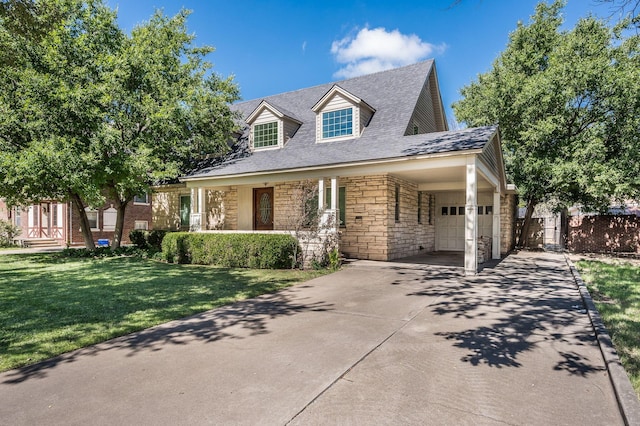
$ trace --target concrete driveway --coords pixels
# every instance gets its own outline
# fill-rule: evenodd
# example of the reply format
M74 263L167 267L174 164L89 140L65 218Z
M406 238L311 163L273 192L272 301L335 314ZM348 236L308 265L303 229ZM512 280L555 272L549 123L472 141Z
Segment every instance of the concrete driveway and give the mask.
M612 425L623 424L610 381L580 296L562 255L522 252L472 278L463 277L459 268L360 261L337 273L279 292L133 334L29 367L0 374L0 423L8 425L35 424L377 424L455 424Z

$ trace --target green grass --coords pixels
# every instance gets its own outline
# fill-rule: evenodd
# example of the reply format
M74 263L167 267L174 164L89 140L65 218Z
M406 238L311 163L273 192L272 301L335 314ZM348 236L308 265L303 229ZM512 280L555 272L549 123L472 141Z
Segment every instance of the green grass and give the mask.
M579 261L577 265L607 329L611 336L622 363L637 393L640 398L640 267L625 263L618 262L614 263L594 261Z
M62 257L57 254L0 255L0 371L30 364L73 350L162 323L262 294L274 292L291 285L322 275L327 271L224 269L204 266L167 264L133 257L116 257L96 259L75 259Z

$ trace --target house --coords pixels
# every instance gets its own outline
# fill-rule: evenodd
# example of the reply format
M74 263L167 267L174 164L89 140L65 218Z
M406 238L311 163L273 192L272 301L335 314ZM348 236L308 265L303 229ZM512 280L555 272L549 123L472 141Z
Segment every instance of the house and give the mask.
M341 251L345 256L362 259L389 260L434 251L464 251L466 273L475 274L480 263L488 258L499 258L512 249L516 210L515 187L507 183L504 170L499 129L495 126L449 131L439 90L435 62L430 60L404 67L235 104L242 118L242 133L228 155L205 164L180 179L181 183L158 188L154 195L153 220L155 228L188 229L198 232L282 232L288 230L288 217L301 208L293 200L294 189L307 179L317 182L319 207L333 217Z
M0 218L9 221L20 228L21 232L17 239L25 245L34 246L66 246L83 245L84 241L80 228L80 219L76 210L70 202L61 202L54 200L45 200L39 203L20 207L8 207L4 201L0 199ZM134 229L150 229L151 223L151 194L145 194L135 198L127 207L125 214L124 228L122 237L125 244L129 242L129 232ZM94 242L98 244L98 240L113 240L117 212L112 203L108 201L98 209L86 208Z

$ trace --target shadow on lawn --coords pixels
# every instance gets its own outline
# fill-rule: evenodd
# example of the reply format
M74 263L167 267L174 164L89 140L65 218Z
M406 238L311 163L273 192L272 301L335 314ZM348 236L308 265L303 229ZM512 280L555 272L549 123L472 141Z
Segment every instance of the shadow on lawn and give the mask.
M424 284L424 289L408 294L412 296L428 296L437 301L428 307L434 315L450 317L453 321L447 323L447 330L434 333L467 353L460 359L475 366L483 365L496 368L513 367L523 367L521 355L536 348L539 344L544 343L557 350L557 360L554 370L582 376L606 370L600 359L591 360L579 353L580 346L596 344L595 336L572 277L562 257L550 258L534 257L530 255L512 256L502 263L473 277L457 276L443 269L426 270L421 277L412 279L413 283ZM400 286L402 280L392 283Z
M61 364L72 363L82 357L93 356L106 351L127 351L127 356L134 356L142 351L159 351L168 345L186 345L196 342L210 343L224 339L241 339L268 333L268 320L283 316L288 316L307 311L326 311L331 309L331 305L323 302L302 303L291 299L290 293L279 292L243 301L214 310L198 314L114 339L52 358L42 362L24 367L8 373L8 378L2 383L15 384L34 378L44 378L49 370Z

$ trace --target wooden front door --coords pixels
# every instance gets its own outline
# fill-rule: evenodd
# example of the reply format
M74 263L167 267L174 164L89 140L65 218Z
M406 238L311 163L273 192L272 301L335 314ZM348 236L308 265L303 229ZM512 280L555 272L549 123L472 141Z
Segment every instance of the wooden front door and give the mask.
M273 187L269 187L267 188L256 188L253 190L254 200L253 206L254 214L254 230L273 230Z

